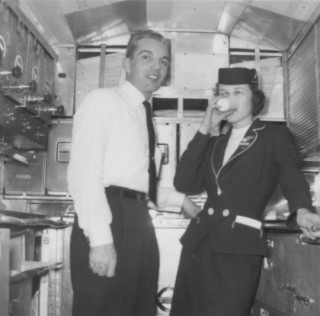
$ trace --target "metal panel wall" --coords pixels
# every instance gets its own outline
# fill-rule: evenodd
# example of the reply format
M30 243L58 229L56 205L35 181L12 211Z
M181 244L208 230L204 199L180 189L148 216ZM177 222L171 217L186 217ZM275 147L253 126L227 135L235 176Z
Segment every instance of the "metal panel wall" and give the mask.
M47 161L46 178L46 187L48 195L68 195L67 178L67 170L70 157L71 137L73 120L70 118L68 119L59 119L53 120L49 132L48 157Z
M160 148L164 155L163 163L161 166L159 184L162 187L173 187L173 177L175 172L176 166L177 160L176 162L177 132L177 124L174 122L170 123L160 122L156 122L155 126L157 134L157 146Z
M186 150L189 143L191 141L198 130L200 126L201 122L200 119L199 121L187 122L189 121L183 122L180 124L180 128L179 151L179 158L181 157L185 150Z
M57 108L63 104L65 116L72 116L74 113L74 93L75 87L76 65L76 56L75 47L61 46L56 48L59 55L59 59L54 70L55 70L54 85L54 104Z
M318 100L319 86L317 83L318 77L317 69L319 66L317 55L317 46L316 29L313 27L307 36L288 61L288 109L287 118L289 127L295 136L297 141L297 145L301 153L305 154L315 149L319 144Z
M181 218L167 218L159 219L155 218L153 222L154 223L160 254L160 264L158 285L157 310L157 316L164 315L168 315L171 308L172 299L180 255L181 249L181 245L179 240L185 231L188 224L188 220Z
M26 164L14 161L9 161L5 163L4 174L4 185L5 193L9 195L45 195L45 176L46 154L45 152L34 152L31 159L29 160L28 164Z

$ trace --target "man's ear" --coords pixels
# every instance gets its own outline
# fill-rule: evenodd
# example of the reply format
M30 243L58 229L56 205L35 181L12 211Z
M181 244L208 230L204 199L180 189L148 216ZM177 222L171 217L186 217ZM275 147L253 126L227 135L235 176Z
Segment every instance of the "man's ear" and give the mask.
M123 69L124 69L126 73L130 73L131 71L131 63L130 58L125 58L123 62Z

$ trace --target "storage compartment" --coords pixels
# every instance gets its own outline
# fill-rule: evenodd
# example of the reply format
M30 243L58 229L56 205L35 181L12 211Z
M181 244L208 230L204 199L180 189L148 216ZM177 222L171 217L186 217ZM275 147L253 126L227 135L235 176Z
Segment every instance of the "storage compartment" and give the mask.
M49 131L48 157L47 161L46 180L46 187L48 195L68 195L67 176L67 170L70 157L71 139L73 119L58 119L53 121Z
M197 132L200 126L201 122L202 121L192 121L190 122L184 122L180 123L179 138L179 158L181 157L183 153L186 149L189 143Z
M156 116L173 117L177 117L178 113L178 98L165 98L153 97L152 99L152 103L153 115Z
M5 163L4 168L4 189L6 195L45 195L45 176L46 154L45 152L35 152L31 155L29 155L29 161L27 164L20 162L12 161Z
M163 215L159 214L153 218L153 223L155 230L159 247L160 257L160 264L158 286L157 307L157 316L164 315L169 315L171 307L177 271L180 258L181 245L179 240L189 223L189 220L183 218L182 215L172 214Z
M57 278L54 276L60 273L63 266L63 258L60 254L63 250L62 236L64 235L64 230L60 228L65 228L68 224L59 220L55 221L45 216L24 213L11 211L0 211L0 239L1 253L0 258L1 270L0 274L1 294L0 314L4 316L12 315L27 316L31 315L38 316L42 316L49 315L53 303L55 312L59 306L55 301L59 300L60 305L61 303L59 296L62 292L58 287Z
M188 98L184 98L183 101L183 117L204 117L209 101L208 99Z
M270 312L270 316L276 315L299 316L318 316L320 313L320 294L318 290L320 282L320 269L319 265L320 257L320 246L319 242L313 242L305 239L301 241L299 233L281 233L271 232L267 234L269 247L269 254L265 259L262 269L260 281L256 297L256 305L263 305L278 313ZM262 314L253 314L257 316Z
M157 145L160 149L163 155L162 163L159 172L160 176L159 181L159 186L164 187L173 187L173 177L175 173L177 161L176 157L177 157L176 149L177 147L177 123L173 122L172 123L168 123L157 121L155 125L157 137Z

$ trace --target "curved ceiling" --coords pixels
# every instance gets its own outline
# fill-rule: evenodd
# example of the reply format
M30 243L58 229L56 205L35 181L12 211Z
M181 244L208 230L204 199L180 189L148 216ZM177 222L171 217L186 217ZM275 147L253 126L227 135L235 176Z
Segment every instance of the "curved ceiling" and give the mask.
M64 45L68 44L83 45L94 45L105 43L112 45L126 45L130 32L143 28L152 28L159 31L172 32L206 32L211 33L218 32L280 50L284 50L288 48L301 32L306 32L319 16L320 6L319 1L276 1L246 0L241 1L205 0L192 1L188 0L167 1L153 0L130 0L126 1L94 0L21 0L21 8L35 24L39 26L47 39L54 45Z

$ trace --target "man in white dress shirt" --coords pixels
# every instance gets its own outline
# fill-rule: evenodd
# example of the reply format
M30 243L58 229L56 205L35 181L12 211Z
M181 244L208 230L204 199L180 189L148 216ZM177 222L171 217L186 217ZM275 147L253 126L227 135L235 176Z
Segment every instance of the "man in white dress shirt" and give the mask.
M148 202L147 195L149 183L149 142L145 108L143 102L149 99L154 91L158 90L167 74L169 65L169 52L167 40L161 35L150 30L144 30L133 34L128 44L124 67L126 74L126 81L119 87L104 89L97 89L88 94L75 115L68 178L69 189L74 201L76 216L71 238L71 275L74 294L73 315L152 316L156 311L155 300L156 296L159 262L159 253L154 230L148 210ZM198 207L184 195L173 190L160 190L158 192L158 207L167 205L182 207L184 212L191 214L199 211Z

